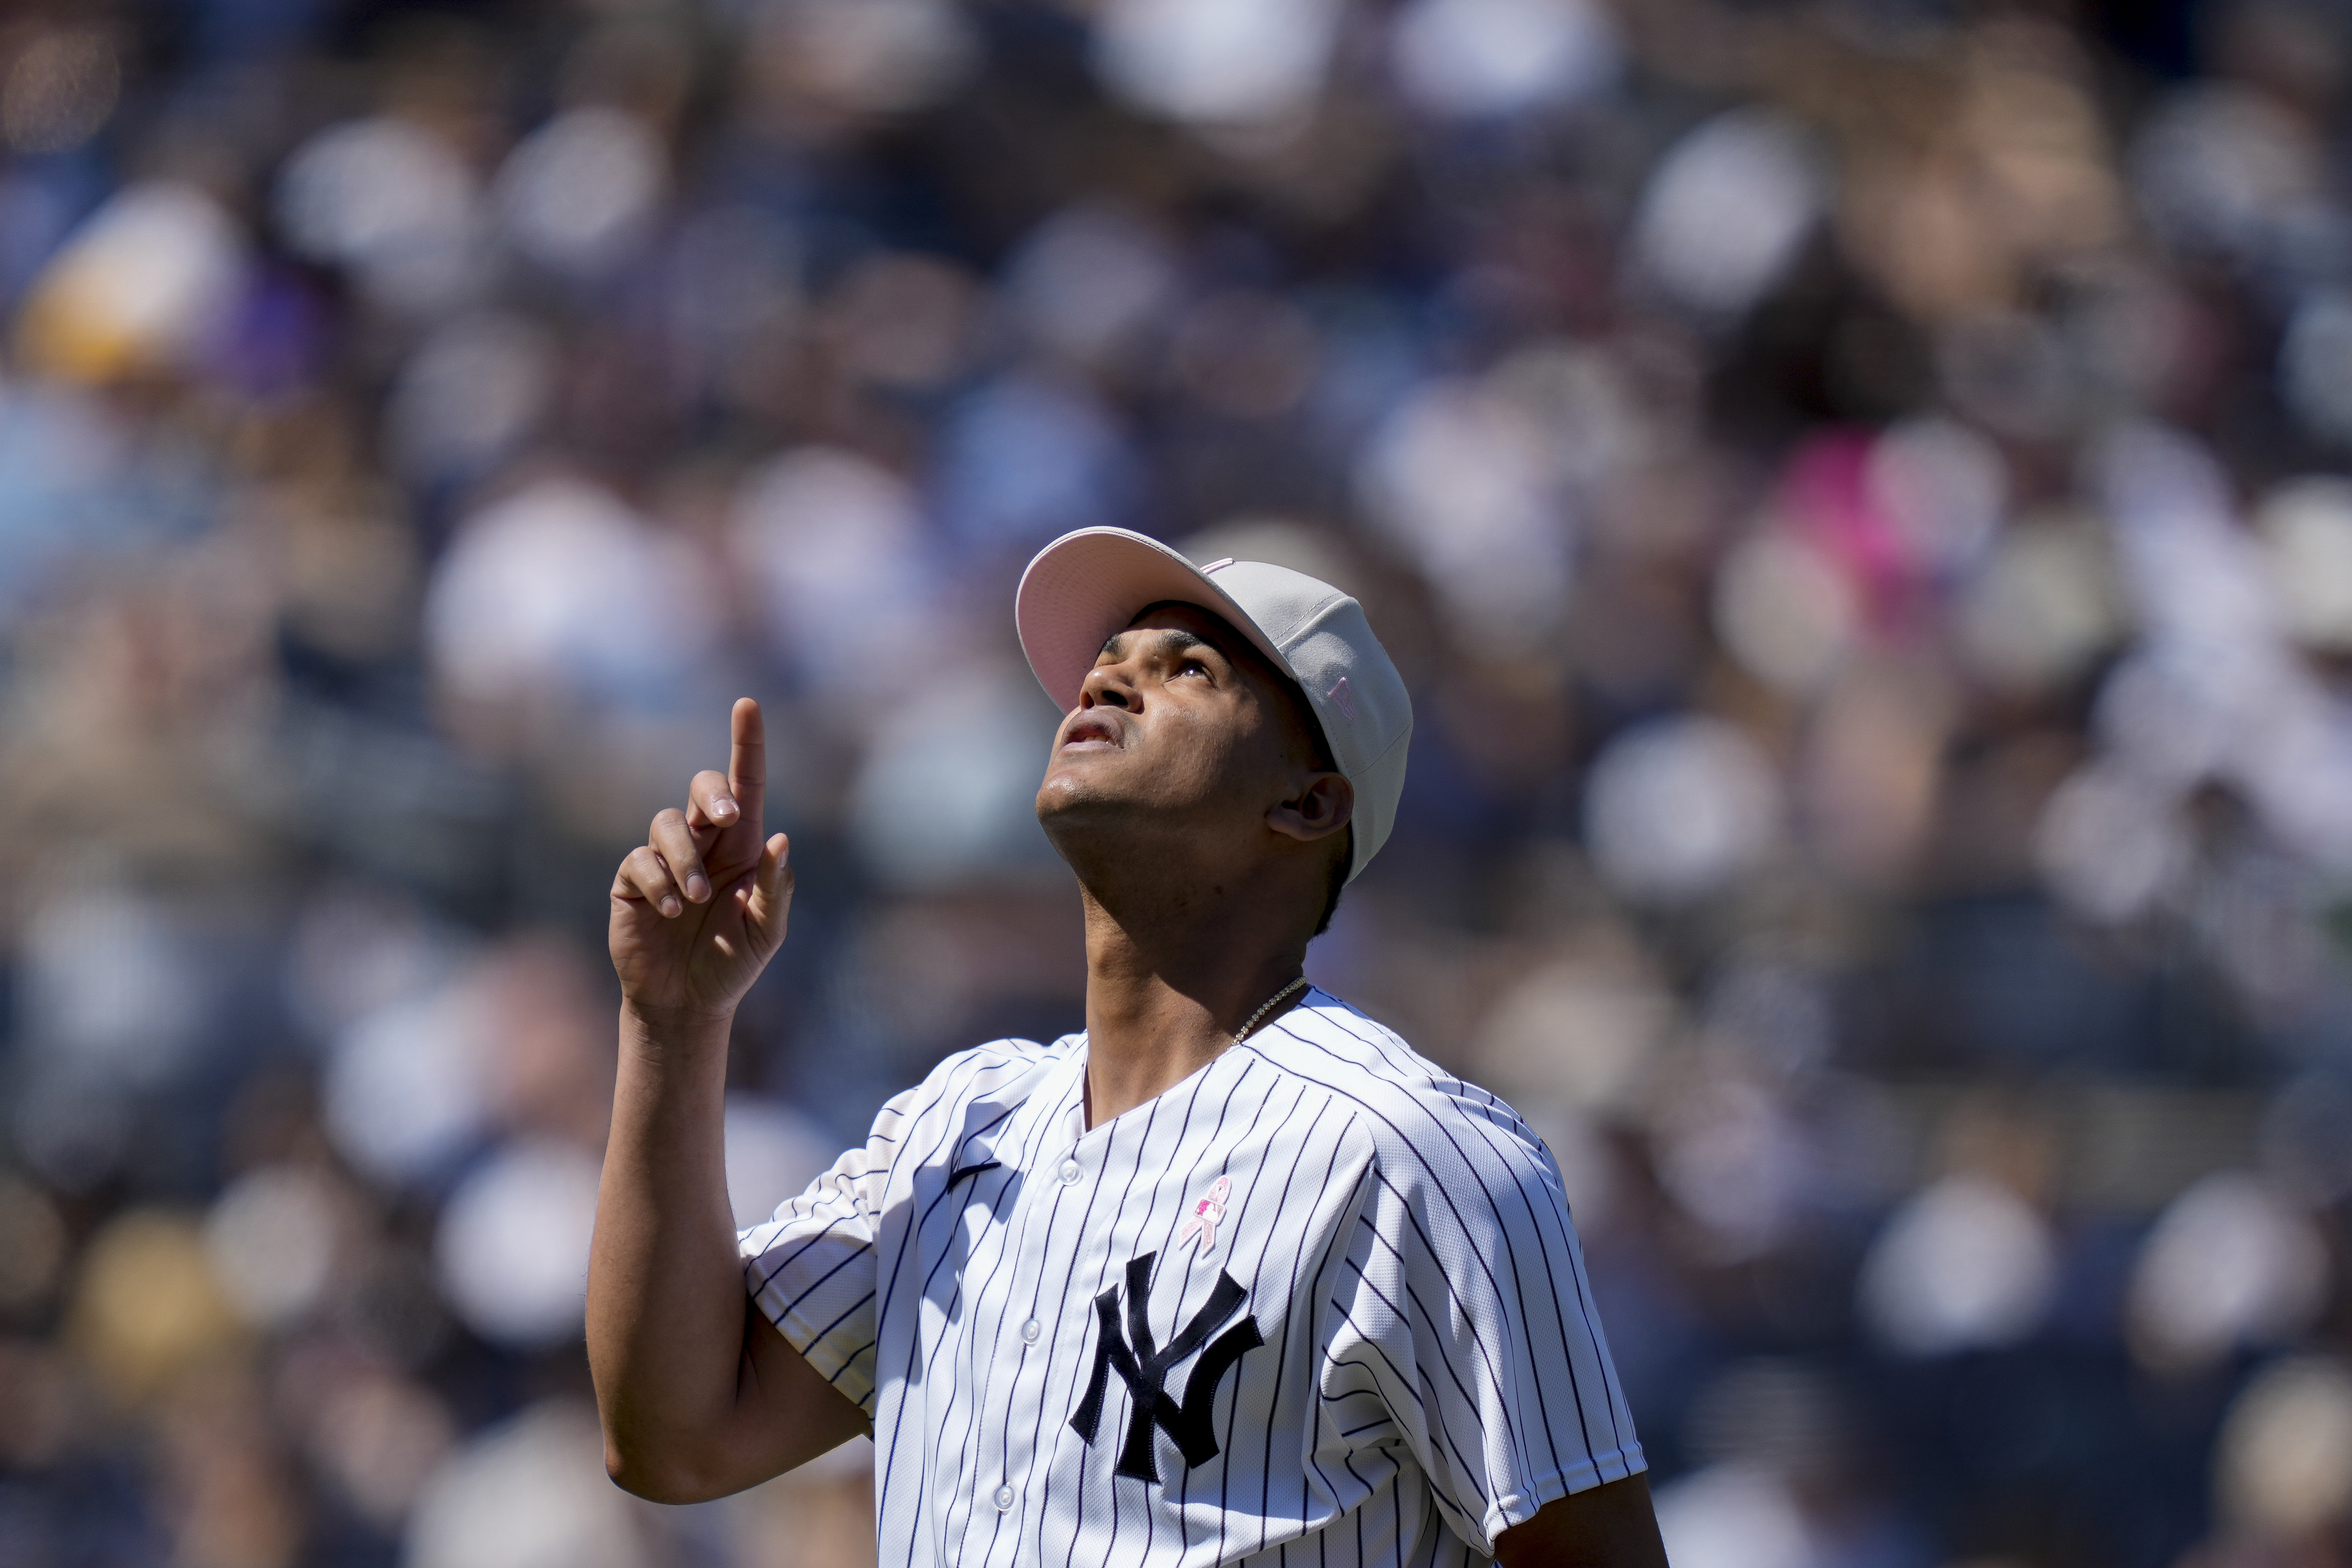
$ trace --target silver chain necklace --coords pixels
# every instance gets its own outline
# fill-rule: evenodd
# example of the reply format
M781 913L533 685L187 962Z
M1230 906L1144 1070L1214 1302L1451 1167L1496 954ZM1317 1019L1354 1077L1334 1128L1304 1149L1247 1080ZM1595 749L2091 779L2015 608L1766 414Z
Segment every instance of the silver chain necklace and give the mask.
M1267 999L1233 1037L1235 1045L1242 1043L1265 1016L1284 999L1308 984L1307 977L1301 974Z

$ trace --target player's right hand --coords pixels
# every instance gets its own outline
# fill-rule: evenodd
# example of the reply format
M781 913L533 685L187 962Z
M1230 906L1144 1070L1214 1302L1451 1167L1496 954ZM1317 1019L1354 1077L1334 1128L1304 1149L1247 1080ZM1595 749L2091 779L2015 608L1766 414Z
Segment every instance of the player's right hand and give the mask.
M646 842L624 858L611 889L609 948L628 1005L646 1018L730 1015L783 941L793 884L785 835L761 837L765 767L763 722L758 702L746 697L733 707L731 755L728 773L707 770L691 779L686 810L666 809L654 818Z

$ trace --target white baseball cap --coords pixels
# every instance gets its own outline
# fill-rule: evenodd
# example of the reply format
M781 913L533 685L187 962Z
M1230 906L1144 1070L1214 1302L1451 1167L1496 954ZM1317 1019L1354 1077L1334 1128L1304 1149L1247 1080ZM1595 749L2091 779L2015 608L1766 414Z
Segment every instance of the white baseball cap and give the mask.
M1026 567L1016 593L1016 622L1024 654L1049 697L1066 712L1077 706L1081 686L1106 642L1149 605L1167 600L1198 605L1227 620L1305 692L1336 765L1354 789L1352 880L1381 846L1394 825L1413 721L1404 681L1371 631L1360 602L1325 582L1276 564L1227 559L1197 567L1181 553L1142 534L1108 526L1067 533L1045 547Z

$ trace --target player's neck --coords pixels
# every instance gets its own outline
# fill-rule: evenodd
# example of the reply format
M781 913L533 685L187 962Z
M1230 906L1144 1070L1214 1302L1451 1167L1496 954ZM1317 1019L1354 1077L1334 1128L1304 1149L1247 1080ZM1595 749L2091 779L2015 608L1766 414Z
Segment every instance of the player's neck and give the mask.
M1092 889L1084 889L1087 953L1088 1126L1096 1126L1160 1096L1213 1060L1233 1044L1233 1036L1265 1001L1301 973L1307 936L1286 899L1248 896L1249 889L1212 888L1183 897L1105 900Z

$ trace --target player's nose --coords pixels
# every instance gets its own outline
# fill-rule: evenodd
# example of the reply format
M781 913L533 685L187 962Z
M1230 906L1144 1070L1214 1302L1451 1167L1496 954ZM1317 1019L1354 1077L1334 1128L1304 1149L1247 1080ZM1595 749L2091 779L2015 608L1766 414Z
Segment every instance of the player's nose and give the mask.
M1082 682L1079 696L1080 709L1097 706L1106 706L1132 711L1139 706L1138 693L1122 665L1098 665L1089 671Z

